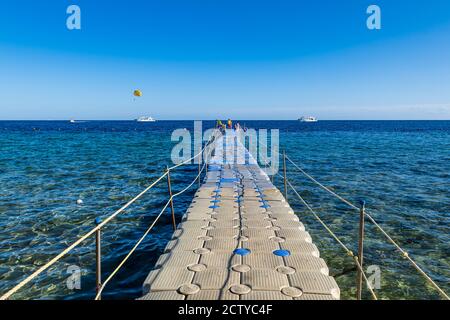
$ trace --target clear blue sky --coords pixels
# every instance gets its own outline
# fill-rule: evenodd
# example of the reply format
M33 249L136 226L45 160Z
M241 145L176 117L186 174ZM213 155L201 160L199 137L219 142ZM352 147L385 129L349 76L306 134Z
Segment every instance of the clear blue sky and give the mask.
M138 0L117 1L95 0L23 0L2 0L0 8L0 119L131 119L141 115L151 115L159 119L209 119L230 117L242 119L295 119L303 115L314 115L322 119L450 119L450 0L340 0L278 1L250 0ZM66 27L66 7L71 4L80 5L82 12L82 31L69 31ZM380 5L382 12L382 30L372 32L366 28L366 8L371 4ZM131 93L134 88L142 89L144 96L134 102Z

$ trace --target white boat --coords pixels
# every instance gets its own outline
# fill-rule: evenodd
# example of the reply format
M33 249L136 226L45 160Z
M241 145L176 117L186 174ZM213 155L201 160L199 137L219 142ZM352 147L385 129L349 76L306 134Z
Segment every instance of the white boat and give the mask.
M155 122L157 121L153 118L149 116L141 116L143 117L139 117L139 118L135 120L138 122Z
M312 116L308 116L306 117L302 117L298 120L300 121L303 122L315 122L319 121L314 117Z
M76 121L72 119L71 118L70 123L75 123Z

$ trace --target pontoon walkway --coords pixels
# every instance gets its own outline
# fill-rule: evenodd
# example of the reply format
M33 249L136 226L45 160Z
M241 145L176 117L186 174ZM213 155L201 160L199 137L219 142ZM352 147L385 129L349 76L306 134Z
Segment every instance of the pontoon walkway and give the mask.
M339 299L340 291L333 277L329 276L327 264L319 256L319 251L312 241L310 236L281 193L270 181L268 177L240 142L228 132L227 138L222 137L217 140L215 154L209 163L207 175L168 245L144 283L144 296L139 299L216 300L264 300L283 299L306 300ZM235 154L246 156L247 163L243 164L235 158ZM222 161L224 155L226 162Z

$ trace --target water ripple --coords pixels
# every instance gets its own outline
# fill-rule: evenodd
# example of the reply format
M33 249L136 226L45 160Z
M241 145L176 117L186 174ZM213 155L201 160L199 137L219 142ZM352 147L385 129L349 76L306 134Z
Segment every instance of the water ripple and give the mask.
M162 122L141 125L134 122L101 122L93 121L74 125L63 122L0 122L0 292L4 292L50 259L91 228L96 217L107 217L138 193L162 173L166 164L170 164L171 131L176 128L192 128L193 122ZM291 121L246 122L248 127L280 129L281 144L292 159L326 185L354 202L364 198L371 213L442 287L450 292L450 215L449 178L450 122L407 122L330 121L309 125ZM14 299L92 299L94 294L95 269L94 238L88 240L16 294ZM433 299L439 296L369 223L366 230L365 257L366 265L375 264L380 266L382 273L380 297L385 299L406 298ZM102 233L104 278L119 263L151 223L167 200L167 188L164 181L105 228ZM167 212L106 290L103 297L111 299L132 298L140 296L142 283L172 235L171 217ZM289 166L289 176L302 195L347 244L356 251L357 243L358 215L315 185ZM306 225L342 290L342 298L353 298L355 294L355 275L351 262L334 241L291 193L290 202ZM67 269L71 264L82 268L82 291L71 291L66 287ZM181 190L196 176L196 165L172 175L175 192ZM175 200L175 210L178 221L190 202L194 189ZM275 183L283 190L282 180L276 178ZM77 205L77 199L83 199L83 205ZM210 128L212 122L203 125Z

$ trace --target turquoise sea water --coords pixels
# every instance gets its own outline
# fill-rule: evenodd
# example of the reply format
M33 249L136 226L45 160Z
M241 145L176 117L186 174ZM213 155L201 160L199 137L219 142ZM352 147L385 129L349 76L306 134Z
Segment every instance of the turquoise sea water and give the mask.
M139 123L128 121L91 121L73 124L66 122L15 122L1 121L0 126L0 292L4 292L50 259L92 227L96 217L107 217L141 191L163 172L165 165L170 165L170 152L175 143L170 141L172 130L179 128L193 129L193 121L162 121L154 123ZM450 290L450 121L321 121L317 123L300 123L296 121L245 121L247 127L280 129L280 145L291 158L317 179L353 202L364 199L368 210L377 220L446 291ZM88 299L93 298L95 270L94 240L93 237L15 295L15 299ZM381 272L381 288L376 292L384 299L436 299L438 295L378 232L368 222L366 232L365 265L379 265ZM165 180L111 223L102 233L104 279L123 258L147 228L167 200L167 187ZM140 295L142 283L173 233L168 211L136 252L105 290L104 299L136 298ZM292 166L288 165L288 175L301 194L352 250L357 248L358 214L327 193L315 186ZM355 293L355 272L350 259L290 192L289 201L311 234L341 288L343 298L353 298ZM174 191L182 190L197 175L197 165L190 165L172 174ZM81 290L69 290L66 285L67 269L71 264L82 268ZM178 221L188 205L196 187L175 200L175 209ZM275 177L275 184L283 191L282 180ZM203 128L210 128L214 122L203 122ZM83 205L77 205L77 199L83 199Z

